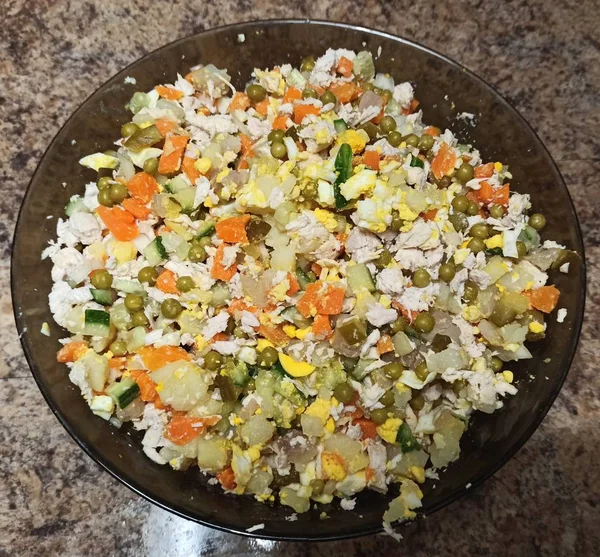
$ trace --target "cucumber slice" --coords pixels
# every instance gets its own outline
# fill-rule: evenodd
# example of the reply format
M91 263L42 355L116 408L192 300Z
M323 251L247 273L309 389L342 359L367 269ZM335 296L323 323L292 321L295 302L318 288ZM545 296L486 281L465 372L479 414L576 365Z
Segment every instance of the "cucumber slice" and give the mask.
M153 266L157 265L165 259L167 258L167 252L163 245L161 237L157 236L142 252L149 264Z
M250 377L246 363L239 362L232 367L227 369L229 376L235 385L239 387L243 387L249 382Z
M182 212L187 213L191 212L194 208L194 203L196 192L196 186L191 186L178 191L173 197L176 199L181 206Z
M177 176L165 183L165 189L170 193L174 194L180 191L190 187L190 185L185 179L180 176Z
M369 270L365 264L357 264L352 266L347 266L347 275L348 283L353 293L357 294L360 290L365 289L371 293L376 290L376 286Z
M230 291L226 284L221 282L217 282L211 289L212 294L212 298L209 304L213 307L219 307L225 304L231 297Z
M137 384L132 378L128 377L121 379L121 381L110 386L106 390L107 394L113 399L118 406L122 409L126 408L130 404L139 396L140 392L139 386Z
M293 324L299 328L303 328L307 327L311 325L311 320L304 318L296 308L292 306L285 309L280 313L281 317Z
M411 156L410 166L413 167L425 168L424 167L424 163L420 158L413 156Z
M407 453L421 449L421 445L420 444L413 435L409 425L404 421L397 432L396 442L400 444L401 449L403 453Z
M115 289L100 289L90 288L90 291L95 302L96 302L102 305L109 306L113 304L117 300L117 295Z
M113 287L118 291L128 293L143 293L144 289L140 282L126 279L113 279Z
M198 238L212 235L215 230L215 222L211 219L206 219L200 223L200 225L197 230L196 237Z
M333 121L334 126L335 130L338 134L343 132L347 130L348 128L347 124L346 123L343 119L338 119Z
M81 197L75 194L70 200L65 207L65 212L67 216L71 216L77 212L89 212Z
M296 276L301 290L305 290L308 284L316 281L316 277L312 271L307 271L309 272L303 271L299 266L296 270Z
M85 312L85 322L83 334L93 336L107 337L110 333L110 314L101 310L87 309Z

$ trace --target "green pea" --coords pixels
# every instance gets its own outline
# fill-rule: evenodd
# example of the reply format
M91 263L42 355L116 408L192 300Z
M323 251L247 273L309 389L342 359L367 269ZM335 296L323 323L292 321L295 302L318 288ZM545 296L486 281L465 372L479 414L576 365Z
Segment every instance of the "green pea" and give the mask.
M389 265L393 259L391 252L386 248L384 248L381 253L379 257L373 262L378 269L382 269Z
M478 253L485 250L486 246L483 240L482 240L478 238L472 238L469 242L467 246L473 253Z
M409 401L409 404L414 412L418 412L422 410L425 404L425 400L423 396L424 395L418 394Z
M130 293L126 295L124 303L126 308L131 311L137 311L143 308L143 304L144 300L142 295L134 293Z
M418 268L414 272L412 281L415 286L419 288L423 288L429 285L431 281L431 277L428 271L422 268Z
M197 240L197 244L205 248L211 245L212 245L212 239L208 236L204 236L198 239Z
M337 98L333 92L329 91L325 91L321 96L320 99L323 104L323 105L332 104L337 104Z
M154 286L155 283L158 276L158 273L155 267L151 266L147 266L140 269L138 273L138 280L142 283L146 283L150 286Z
M277 362L279 358L279 354L277 350L273 347L268 346L263 349L257 356L257 364L261 367L269 368L273 366Z
M315 479L311 481L310 485L312 489L312 491L311 496L316 497L320 496L323 493L325 485L325 481L321 479Z
M399 214L395 211L392 214L392 218L390 228L395 231L400 231L401 229L404 225L404 220L400 218Z
M247 336L245 331L240 327L238 326L233 329L233 336L237 338L244 338Z
M228 320L227 325L225 331L228 335L232 334L236 326L233 318L229 319Z
M456 231L459 232L463 230L467 227L468 223L466 216L462 213L457 212L449 215L448 219Z
M355 391L350 384L346 383L341 383L335 387L333 393L336 399L344 404L348 404L353 400L355 395Z
M504 362L498 357L494 355L491 360L491 369L496 373L500 372L502 370Z
M469 233L473 238L478 238L484 240L490 237L489 230L488 226L484 223L477 223L472 226Z
M461 184L465 184L469 181L474 178L474 171L473 166L467 163L463 163L456 172L456 177Z
M271 227L266 221L259 217L252 217L246 227L246 232L249 243L255 243L259 242L265 238L270 231Z
M389 90L386 89L381 91L380 95L388 102L393 98L393 93Z
M387 364L382 368L387 377L393 380L399 380L404 370L404 367L402 363L398 361L394 361L396 362L391 362Z
M268 140L271 142L282 142L285 137L285 133L283 130L277 129L273 129L268 135Z
M468 209L469 205L469 200L466 196L460 195L454 198L452 202L452 206L455 211L461 213L466 213Z
M281 159L285 158L287 154L287 149L284 143L280 142L272 142L270 150L271 154L274 158Z
M183 309L182 305L176 300L172 298L168 298L162 302L161 307L161 312L163 316L170 319L174 319L178 317L181 313Z
M121 128L121 135L123 138L127 138L134 134L135 132L139 130L139 126L132 122L131 122L124 124Z
M204 367L210 371L215 371L219 369L223 364L223 357L218 352L214 351L209 351L204 357Z
M267 92L265 88L258 84L251 84L246 88L246 93L252 102L259 102L265 99L267 95Z
M358 128L365 131L369 137L371 141L376 139L379 133L380 133L380 129L374 124L372 122L368 122L362 125Z
M531 227L538 231L542 230L545 226L547 221L544 215L540 213L535 213L530 216L528 223Z
M434 182L438 187L440 189L445 189L449 187L452 183L451 177L446 176L441 177L439 180L434 178Z
M176 288L182 292L188 292L194 288L195 286L194 280L189 276L180 276L176 282Z
M111 207L114 203L111 196L110 192L110 188L106 188L101 190L100 190L97 197L98 201L99 204L106 207Z
M114 355L118 357L123 356L127 353L127 346L125 342L121 340L117 340L110 344L109 349Z
M454 277L456 273L456 266L452 263L448 262L441 265L439 269L439 278L443 281L447 283L451 282Z
M429 373L427 365L425 361L422 361L416 366L414 371L418 378L422 381L424 381L427 377Z
M516 244L517 249L518 253L518 257L521 258L525 257L527 254L527 248L525 243L521 241L517 241Z
M116 204L120 203L128 196L128 192L127 187L123 184L119 183L115 183L111 185L109 191L111 200Z
M491 217L496 219L500 219L504 216L505 212L505 210L503 206L499 205L494 205L489 208L489 212Z
M471 216L477 215L480 209L479 205L475 202L474 201L470 201L466 213Z
M393 390L388 390L380 397L379 402L385 406L386 407L394 405L395 399Z
M308 56L304 58L303 57L300 68L302 72L309 72L313 70L315 66L315 58L312 56Z
M428 312L421 312L415 319L413 323L413 328L419 332L426 333L431 332L435 325L435 318Z
M394 147L398 147L402 142L402 136L399 132L395 131L392 131L387 134L387 139L388 143Z
M91 283L95 288L100 289L109 289L112 285L113 279L112 275L106 269L101 269L94 272L91 278Z
M395 321L390 324L390 328L393 333L396 333L404 330L406 323L406 322L404 318L405 317L399 316Z
M198 263L203 262L208 258L206 251L204 247L200 245L192 245L188 253L188 258L191 262Z
M158 171L159 163L158 159L156 158L149 158L144 162L143 167L144 172L148 173L149 174L154 174Z
M98 179L97 186L99 190L101 190L108 189L113 182L112 178L111 178L107 176L104 176Z
M406 143L408 147L416 148L418 145L419 141L419 137L415 134L410 134L403 138L403 139Z
M133 313L132 312L131 319L132 327L147 326L149 323L148 319L144 312L140 310Z
M426 152L430 151L433 146L435 141L433 137L434 136L432 136L428 134L423 134L419 140L417 147L418 147L420 151L425 152Z
M389 409L385 408L377 409L371 411L370 416L371 419L375 424L380 425L384 423L388 419Z
M375 87L373 83L369 82L364 82L361 87L363 91L374 91L375 89Z
M396 120L390 115L385 115L379 123L380 128L383 133L388 133L395 130L397 126Z
M305 88L302 92L302 98L305 99L313 98L314 99L318 99L319 97L318 93L313 89L309 88Z
M475 301L478 297L479 293L479 288L475 282L471 281L466 281L463 296L463 298L465 301L470 303Z

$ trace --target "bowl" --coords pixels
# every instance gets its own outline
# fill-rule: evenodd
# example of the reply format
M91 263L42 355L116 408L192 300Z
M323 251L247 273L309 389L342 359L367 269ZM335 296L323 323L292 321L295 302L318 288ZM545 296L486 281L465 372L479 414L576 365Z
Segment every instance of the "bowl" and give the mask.
M487 479L512 457L539 426L563 384L575 351L583 317L585 289L585 269L580 228L569 193L552 158L528 123L489 85L457 63L429 49L391 35L361 27L318 21L275 20L236 24L206 31L180 40L156 50L117 74L85 101L60 130L45 153L26 192L17 223L12 256L12 290L16 322L33 376L54 414L84 451L117 479L148 500L180 516L222 530L264 538L296 540L325 540L345 538L381 532L382 514L394 494L361 493L354 511L348 512L333 504L298 516L298 521L287 521L291 508L261 504L250 497L226 496L218 486L209 486L196 468L183 473L155 464L141 452L140 434L125 427L118 430L90 412L79 391L69 380L66 367L56 362L58 339L67 335L53 321L46 299L51 288L50 261L40 261L40 253L55 234L56 223L71 195L82 192L85 183L94 177L77 162L85 154L109 149L129 115L124 107L135 90L147 91L158 83L173 82L178 72L184 75L189 67L204 62L228 69L237 88L243 87L253 68L300 62L305 55L320 55L329 47L378 52L377 70L391 73L397 81L412 81L427 123L451 129L463 142L472 142L480 149L483 159L507 161L514 176L511 189L531 194L534 206L549 217L545 235L580 253L582 259L566 275L557 273L554 279L561 292L560 305L569 311L562 325L550 318L546 339L531 346L534 358L512 366L520 388L516 396L507 398L503 409L491 415L476 413L461 443L461 457L434 481L425 482L422 514L428 515L452 502ZM456 118L461 113L475 114L477 123L473 126L468 118ZM44 321L51 325L49 338L39 332ZM246 529L261 522L265 528L249 534ZM322 509L328 513L330 520L318 520ZM136 86L125 83L126 75L137 80Z

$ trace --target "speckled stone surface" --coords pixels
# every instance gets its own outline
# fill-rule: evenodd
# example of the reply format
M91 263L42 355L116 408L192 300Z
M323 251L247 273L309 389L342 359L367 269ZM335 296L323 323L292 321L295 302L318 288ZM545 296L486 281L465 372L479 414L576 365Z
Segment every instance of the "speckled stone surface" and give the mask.
M597 224L600 213L600 44L600 11L596 0L554 0L415 2L325 0L319 4L240 0L145 2L137 0L71 1L63 0L3 0L2 5L3 30L0 34L0 259L0 333L3 339L0 361L0 556L9 555L140 555L185 557L195 555L350 555L473 556L486 555L543 556L600 556L600 450L600 370L597 363L600 356L600 235ZM105 80L143 54L180 37L208 28L235 21L279 17L309 17L351 22L379 28L420 42L456 59L498 88L533 125L557 161L577 206L585 237L589 276L587 314L579 351L563 390L541 427L515 458L482 487L449 508L403 530L405 538L400 545L385 536L316 545L251 540L224 534L182 520L145 502L99 469L71 440L45 404L30 375L15 332L10 300L9 265L10 241L19 205L28 182L46 146L74 109Z

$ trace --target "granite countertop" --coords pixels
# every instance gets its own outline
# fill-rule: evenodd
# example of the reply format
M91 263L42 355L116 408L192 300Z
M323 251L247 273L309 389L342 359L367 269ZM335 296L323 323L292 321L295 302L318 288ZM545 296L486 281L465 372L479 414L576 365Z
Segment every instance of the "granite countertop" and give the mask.
M0 361L0 555L150 555L155 556L299 554L405 554L413 556L454 555L584 556L600 555L600 453L595 445L600 425L599 329L600 325L600 235L596 223L600 213L600 191L595 173L600 171L600 14L596 0L567 1L549 0L422 2L357 1L352 3L326 0L317 6L301 0L294 9L281 2L220 0L211 4L179 0L152 4L135 0L105 0L102 4L84 0L12 0L3 3L4 32L0 35L0 109L1 195L0 234L0 333L4 341ZM545 421L522 450L488 482L452 506L403 530L405 538L400 546L386 535L318 545L251 540L217 532L178 518L141 499L104 472L77 447L50 412L33 381L19 345L12 314L9 281L10 242L19 205L28 182L46 146L74 109L104 81L143 54L182 36L225 23L273 17L309 17L351 22L379 28L420 42L458 60L498 88L515 105L539 133L560 167L576 204L585 237L589 280L586 318L579 349L566 384Z

